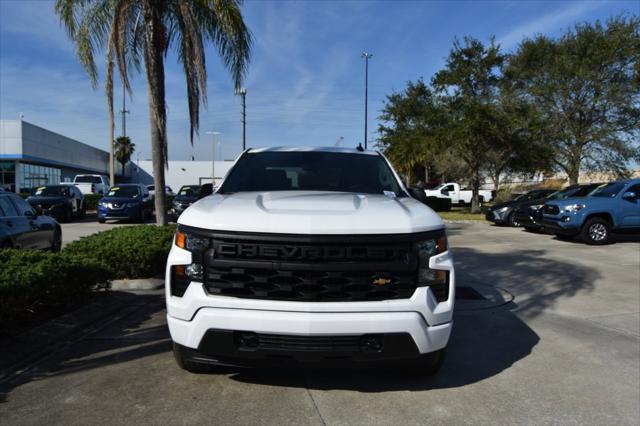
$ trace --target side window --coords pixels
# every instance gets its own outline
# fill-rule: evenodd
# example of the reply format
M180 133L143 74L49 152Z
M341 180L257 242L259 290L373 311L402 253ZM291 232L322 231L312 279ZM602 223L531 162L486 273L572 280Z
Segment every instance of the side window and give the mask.
M449 185L445 188L447 192L448 191L451 192L455 191L455 189L454 185Z
M636 184L627 189L625 192L632 192L636 194L636 199L639 199L640 197L640 184Z
M35 213L31 206L25 201L22 198L13 196L11 197L10 197L16 209L18 214L16 215L20 216L24 216L28 212L35 214Z
M6 217L14 217L19 215L18 212L14 206L10 201L8 196L0 196L0 211L3 211L0 215L4 215Z

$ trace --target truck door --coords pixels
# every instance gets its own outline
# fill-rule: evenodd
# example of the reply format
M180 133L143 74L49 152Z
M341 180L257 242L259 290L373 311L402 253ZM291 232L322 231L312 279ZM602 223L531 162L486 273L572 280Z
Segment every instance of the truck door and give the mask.
M11 201L9 195L4 196L0 195L0 211L2 212L0 215L0 227L4 228L7 234L12 236L14 248L30 248L29 233L31 231L27 218L21 215L18 210Z
M621 219L620 223L621 227L627 228L640 227L640 184L636 184L627 189L622 193L635 192L635 199L621 199L620 202L621 203L620 208Z
M456 190L456 185L452 184L448 184L444 189L448 192L449 196L448 198L450 198L452 202L452 203L456 204L459 203L459 195L460 197L459 191Z

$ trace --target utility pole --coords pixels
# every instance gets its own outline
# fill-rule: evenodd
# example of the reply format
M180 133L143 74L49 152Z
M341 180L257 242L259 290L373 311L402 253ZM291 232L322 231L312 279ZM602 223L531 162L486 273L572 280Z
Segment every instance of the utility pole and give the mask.
M360 56L365 59L365 100L364 133L364 146L367 150L367 133L368 99L368 63L369 59L373 56L371 53L365 52Z
M213 131L207 131L206 134L208 134L212 135L213 141L212 139L213 144L212 155L212 181L214 188L216 185L215 176L215 172L216 142L216 138L217 134L221 138L222 133L221 132Z
M236 95L242 96L241 97L242 111L241 115L242 129L242 151L246 150L246 90L244 87L236 90Z
M122 92L123 100L122 109L120 112L122 115L122 136L126 136L126 114L131 112L130 111L126 109L126 96L125 87L123 83Z

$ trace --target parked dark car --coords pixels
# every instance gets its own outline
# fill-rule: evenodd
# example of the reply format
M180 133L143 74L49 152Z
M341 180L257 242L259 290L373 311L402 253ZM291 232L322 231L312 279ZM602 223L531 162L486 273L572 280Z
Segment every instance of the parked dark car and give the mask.
M87 210L84 203L84 197L81 191L73 185L44 185L46 186L37 187L32 195L27 198L27 202L37 210L39 210L44 214L54 217L58 222L68 222L74 217L83 218Z
M491 206L486 212L485 219L499 225L507 225L515 227L521 226L516 219L515 211L523 204L530 202L534 203L539 202L541 203L547 196L557 191L556 189L542 189L538 190L533 190L510 201Z
M48 249L56 252L61 250L62 236L61 227L54 218L40 214L24 200L14 193L0 191L0 248L37 249Z
M176 220L181 215L183 211L187 208L193 203L198 200L201 188L201 185L186 185L182 186L173 200L171 209L169 211L169 215L172 220Z
M562 200L573 197L583 197L587 196L599 186L602 184L598 183L593 183L591 184L573 185L549 195L546 199L541 202L535 200L522 203L516 211L515 218L516 222L522 226L528 231L538 231L543 229L542 220L542 208L547 201Z
M111 187L106 196L100 199L98 205L98 222L103 223L109 219L134 221L142 223L153 214L152 198L145 186L140 184L124 184Z

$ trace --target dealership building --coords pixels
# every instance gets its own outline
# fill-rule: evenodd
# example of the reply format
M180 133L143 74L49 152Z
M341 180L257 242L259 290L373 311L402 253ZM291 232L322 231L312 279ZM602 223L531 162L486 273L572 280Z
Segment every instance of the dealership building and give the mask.
M109 153L105 151L45 129L22 120L0 120L0 187L17 192L27 191L31 188L46 184L55 184L63 182L71 182L76 174L108 174Z
M109 153L105 151L22 120L0 120L0 188L16 192L28 192L32 188L43 185L72 182L76 174L92 174L109 175ZM200 184L212 181L212 174L215 174L215 180L218 184L234 162L230 161L191 161L169 161L165 176L166 183L176 192L181 186ZM145 184L153 184L152 161L146 160L128 163L123 176L119 163L115 167L116 183L137 182Z

